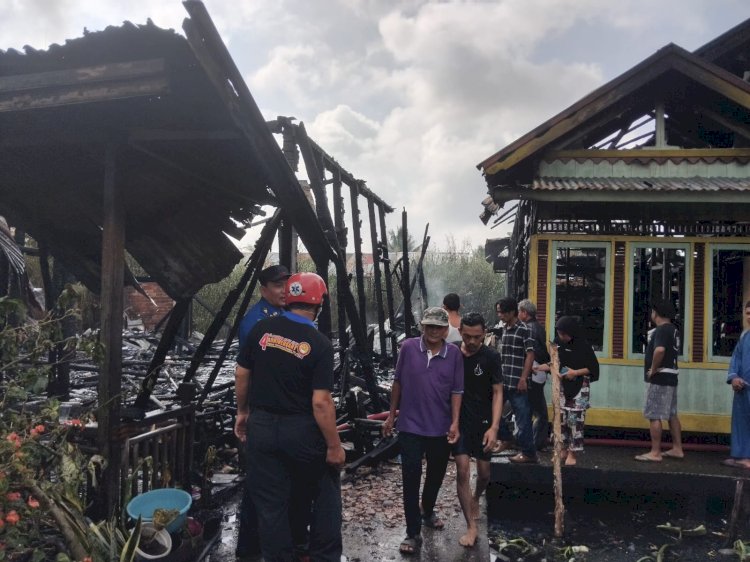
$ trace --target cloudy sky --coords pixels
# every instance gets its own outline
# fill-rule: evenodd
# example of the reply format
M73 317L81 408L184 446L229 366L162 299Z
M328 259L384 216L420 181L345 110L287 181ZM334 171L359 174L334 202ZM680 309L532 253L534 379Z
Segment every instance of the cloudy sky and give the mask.
M361 0L205 0L208 9L266 118L287 114L304 122L310 135L340 163L397 209L407 207L411 230L418 239L428 221L435 246L445 247L447 234L475 245L504 232L482 225L478 218L486 189L476 164L605 82L623 72L671 41L691 51L750 16L748 0L519 0L473 1ZM158 26L180 30L185 10L176 0L0 0L0 48L42 47L126 20L143 24L149 16ZM389 228L397 225L401 215L390 217Z

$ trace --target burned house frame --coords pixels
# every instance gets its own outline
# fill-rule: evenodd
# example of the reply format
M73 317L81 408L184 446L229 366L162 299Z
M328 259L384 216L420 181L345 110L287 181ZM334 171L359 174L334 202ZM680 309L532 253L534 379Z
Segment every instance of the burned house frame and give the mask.
M728 356L741 330L741 305L750 298L750 195L750 19L691 53L671 43L479 164L489 189L482 218L486 223L494 214L498 223L514 220L511 237L487 245L497 269L507 273L510 294L535 300L548 334L554 334L555 318L566 313L578 316L599 356L602 372L589 418L591 424L619 428L642 427L643 342L648 328L649 303L656 299L670 299L678 311L677 322L682 333L679 398L683 427L689 432L728 433L732 398L724 383Z
M239 312L246 310L274 237L278 234L282 263L293 267L297 236L305 244L322 276L328 280L329 263L334 263L339 281L339 331L349 323L373 404L382 399L374 382L368 348L362 273L360 200L366 201L375 264L381 349L385 349L386 317L393 326L393 292L386 241L385 214L394 210L308 138L304 126L284 117L267 124L201 1L185 1L184 36L149 24L112 27L39 51L30 48L0 53L0 212L19 233L28 233L38 244L42 256L58 260L72 276L100 295L104 358L98 380L97 446L108 462L101 493L109 515L118 509L123 464L128 461L122 450L133 422L123 422L123 415L145 409L168 350L196 291L227 276L243 256L227 236L238 238L263 215L263 205L278 209L266 221L239 287L231 292L195 353L183 381L189 382L244 290ZM175 302L133 408L121 401L123 285L138 285L125 260L126 251ZM345 266L346 233L342 189L348 186L353 216L357 298L352 295ZM295 152L301 152L315 198L315 209L309 204L295 174ZM330 308L326 308L320 328L331 336ZM211 376L229 353L232 331ZM326 184L333 186L333 217L329 209ZM283 135L283 152L272 133ZM202 404L213 378L196 402ZM192 412L195 402L179 412Z

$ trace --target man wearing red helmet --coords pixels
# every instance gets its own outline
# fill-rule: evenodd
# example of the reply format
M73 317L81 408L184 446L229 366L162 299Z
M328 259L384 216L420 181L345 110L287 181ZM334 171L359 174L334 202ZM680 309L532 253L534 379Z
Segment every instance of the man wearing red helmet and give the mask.
M288 511L292 487L310 490L313 504L309 551L312 560L339 561L342 552L341 531L341 503L339 471L346 459L336 428L335 408L331 395L333 384L333 348L331 342L317 330L314 323L327 291L324 281L315 273L297 273L288 278L286 289L286 312L279 316L262 320L255 325L240 353L235 377L238 409L234 433L243 441L247 441L250 460L248 474L253 499L258 515L263 559L269 561L293 560L293 548Z

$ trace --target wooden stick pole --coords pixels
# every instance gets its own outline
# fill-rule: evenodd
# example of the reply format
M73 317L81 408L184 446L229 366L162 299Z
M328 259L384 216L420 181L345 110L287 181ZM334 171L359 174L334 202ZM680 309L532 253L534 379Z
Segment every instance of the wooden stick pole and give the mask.
M555 518L554 527L554 537L561 538L564 532L564 506L562 492L561 453L562 441L561 430L560 393L561 383L559 373L559 359L557 345L549 345L549 353L551 360L552 396L551 398L553 409L553 467L554 489L555 505L554 514Z

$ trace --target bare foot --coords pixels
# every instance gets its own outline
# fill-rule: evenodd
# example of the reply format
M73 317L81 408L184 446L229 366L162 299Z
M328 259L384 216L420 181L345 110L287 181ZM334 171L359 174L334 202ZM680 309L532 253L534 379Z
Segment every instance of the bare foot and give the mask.
M568 456L564 462L565 466L574 466L578 463L577 462L576 458L572 456Z
M681 450L677 450L673 448L662 453L662 457L673 458L681 459L684 458L684 452Z
M459 542L462 546L467 547L474 547L477 537L477 527L469 527L464 535L460 537Z
M472 498L472 501L470 511L470 517L473 521L474 520L480 519L481 515L480 516L479 500L475 498Z

